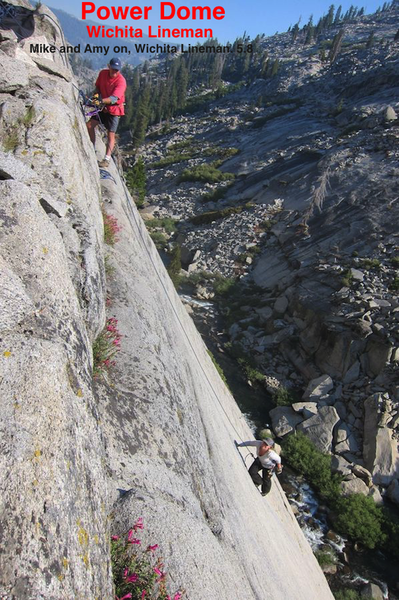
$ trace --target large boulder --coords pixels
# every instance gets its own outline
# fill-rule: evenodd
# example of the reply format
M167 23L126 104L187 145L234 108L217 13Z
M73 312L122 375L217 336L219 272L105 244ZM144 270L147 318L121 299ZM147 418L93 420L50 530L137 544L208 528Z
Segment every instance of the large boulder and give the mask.
M296 426L303 421L303 417L297 414L291 407L287 407L283 406L271 410L269 414L272 421L272 426L275 433L278 437L282 437L295 430Z
M310 381L303 395L303 400L308 400L312 402L317 402L322 397L327 395L333 388L333 382L330 376L325 374L320 377Z
M346 386L347 385L354 382L359 378L360 368L360 363L357 359L346 373L343 382Z
M399 506L399 483L398 479L394 479L388 488L387 493L388 498L393 502Z
M384 593L378 585L370 582L369 582L362 588L361 593L362 598L367 598L371 600L383 600L385 599L385 595Z
M280 296L280 297L276 299L275 303L273 308L276 314L280 315L284 315L288 307L289 302L286 296Z
M392 106L389 106L385 109L384 114L384 118L385 122L389 122L394 121L398 118L396 113Z
M330 406L322 406L317 414L298 425L298 430L303 432L314 444L320 451L328 453L331 452L333 439L333 431L335 426L340 419L338 414L335 408Z
M364 467L358 464L355 464L352 470L355 476L363 480L369 488L372 486L372 474Z
M354 341L352 332L327 331L316 351L315 358L315 364L322 372L326 373L335 378L343 379L350 368L355 362L359 352L363 347L364 343L362 340Z
M338 454L349 452L354 453L359 452L359 446L353 431L348 424L342 422L336 429L334 439L335 437L334 452Z
M331 462L331 469L334 473L338 473L345 477L349 477L352 473L352 465L342 457L340 456L333 455Z
M343 481L341 484L341 489L344 496L348 496L352 494L361 494L365 496L369 496L369 489L367 485L359 478L355 478L348 481Z
M314 415L318 412L317 402L299 402L297 403L291 404L294 411L303 414L304 418L309 418Z
M397 441L392 438L393 431L385 426L381 426L385 419L386 409L386 400L378 393L367 398L364 404L365 409L364 424L364 431L363 454L366 468L373 474L373 482L377 484L388 485L395 478L399 477L399 457Z
M376 505L382 505L384 501L380 491L378 487L373 485L370 489L369 487L369 492L368 496L372 498Z
M266 322L270 319L271 319L273 315L273 311L270 307L266 306L265 307L259 308L254 311L259 315L259 316L262 322Z
M366 352L363 356L363 361L365 369L368 375L372 377L378 376L384 369L389 360L392 353L392 347L391 345L380 340L376 335L373 335L368 338Z

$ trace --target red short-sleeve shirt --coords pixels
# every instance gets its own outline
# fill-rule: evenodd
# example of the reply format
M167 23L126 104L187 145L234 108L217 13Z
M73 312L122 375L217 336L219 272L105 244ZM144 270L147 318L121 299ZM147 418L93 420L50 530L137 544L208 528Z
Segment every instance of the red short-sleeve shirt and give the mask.
M102 97L107 98L111 96L116 96L118 99L116 104L107 106L107 113L117 116L121 116L125 114L124 112L125 92L127 84L125 79L120 72L112 79L109 75L109 69L105 69L100 71L95 85Z

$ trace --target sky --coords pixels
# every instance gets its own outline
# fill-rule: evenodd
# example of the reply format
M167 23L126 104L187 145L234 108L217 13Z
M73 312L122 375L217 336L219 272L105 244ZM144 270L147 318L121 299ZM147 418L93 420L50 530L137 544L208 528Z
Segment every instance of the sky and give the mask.
M99 20L94 12L88 16L89 19L109 27L125 25L142 28L145 34L150 24L157 33L157 26L172 28L194 27L211 28L213 32L213 37L217 37L220 43L231 42L245 32L252 38L259 34L273 35L273 33L286 31L290 25L294 25L300 17L302 25L308 22L309 17L313 14L313 21L317 22L320 17L328 12L331 1L309 0L276 0L272 2L265 0L193 0L171 0L177 9L181 6L208 6L212 9L217 6L222 6L225 11L225 17L221 20L214 19L201 21L179 20L180 19L164 20L160 18L160 0L91 0L97 9L102 6L141 6L152 6L148 20L137 20L115 21L111 18L104 20ZM82 18L82 0L49 0L48 5L60 9L80 19ZM367 3L343 0L341 4L344 12L353 4L359 8L363 6L367 14L373 12L384 3L379 0L367 0ZM173 42L172 39L163 38L164 42ZM187 43L206 40L188 40ZM95 43L101 43L101 39L97 39ZM339 0L335 5L336 9L339 4ZM103 40L107 43L113 40Z

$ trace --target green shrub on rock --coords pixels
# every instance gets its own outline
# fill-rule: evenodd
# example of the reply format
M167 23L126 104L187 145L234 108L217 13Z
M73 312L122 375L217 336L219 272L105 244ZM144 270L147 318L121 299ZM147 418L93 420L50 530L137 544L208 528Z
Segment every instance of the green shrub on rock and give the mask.
M134 197L135 202L138 208L143 208L146 192L146 173L144 163L142 158L140 157L133 167L127 171L125 176L126 180L126 184L129 191Z
M298 400L294 396L290 390L283 386L277 388L275 393L273 393L273 400L277 406L290 406Z
M176 244L172 251L171 256L171 260L167 268L168 273L172 281L177 288L180 280L181 262L181 247Z
M182 173L180 177L180 182L188 181L210 183L216 183L224 181L228 181L234 179L235 175L231 173L223 173L216 168L214 164L204 164L198 165L190 169L185 169Z
M306 476L309 481L317 490L322 498L335 501L340 495L340 477L331 472L331 456L320 452L304 434L299 432L294 435L289 436L283 440L283 453L289 463L300 473Z
M162 250L166 248L168 242L166 237L164 233L157 231L150 231L150 236L158 250Z
M330 551L326 551L318 550L315 552L315 556L320 566L324 567L337 564L337 559L335 555L333 554L332 550Z
M337 591L333 591L333 594L335 598L335 600L362 600L362 596L356 591L352 589L348 588L344 588L342 589Z
M381 511L375 503L373 499L360 494L353 494L347 497L342 497L338 499L333 519L334 525L338 532L344 533L353 539L358 541L368 548L372 549L380 545L385 542L386 537L382 530L382 524L383 516Z
M235 278L226 278L220 275L216 275L213 287L215 294L221 296L226 296L231 293L236 284Z

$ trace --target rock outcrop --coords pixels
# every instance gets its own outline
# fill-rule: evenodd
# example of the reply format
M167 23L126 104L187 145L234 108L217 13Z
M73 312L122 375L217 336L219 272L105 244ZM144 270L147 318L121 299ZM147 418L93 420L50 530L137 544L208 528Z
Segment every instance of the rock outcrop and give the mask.
M301 600L332 598L329 588L277 482L266 502L253 486L233 442L235 437L250 438L252 434L214 367L193 324L180 301L115 166L101 179L67 64L58 52L47 58L28 54L30 39L60 45L63 41L56 18L43 6L35 10L16 0L12 4L23 9L25 28L15 24L16 40L1 34L0 65L8 70L10 57L14 68L0 96L0 142L3 149L0 166L1 319L0 361L1 495L0 597L4 598L113 598L109 545L110 535L125 532L140 515L144 520L148 537L159 542L173 585L187 588L187 598L244 599L283 597ZM93 343L104 327L106 315L118 319L123 341L112 376L93 380ZM104 246L101 209L117 219L121 230L115 248ZM105 277L104 254L114 273Z
M388 485L391 481L399 476L399 456L397 440L393 436L393 430L388 426L387 416L389 420L389 410L387 406L390 400L384 399L379 393L371 396L365 401L364 438L364 445L363 452L366 466L373 475L373 479L374 483Z
M298 426L298 430L306 434L320 451L328 453L332 450L333 432L335 426L339 420L339 416L334 407L326 406L322 406L317 414L304 421Z

